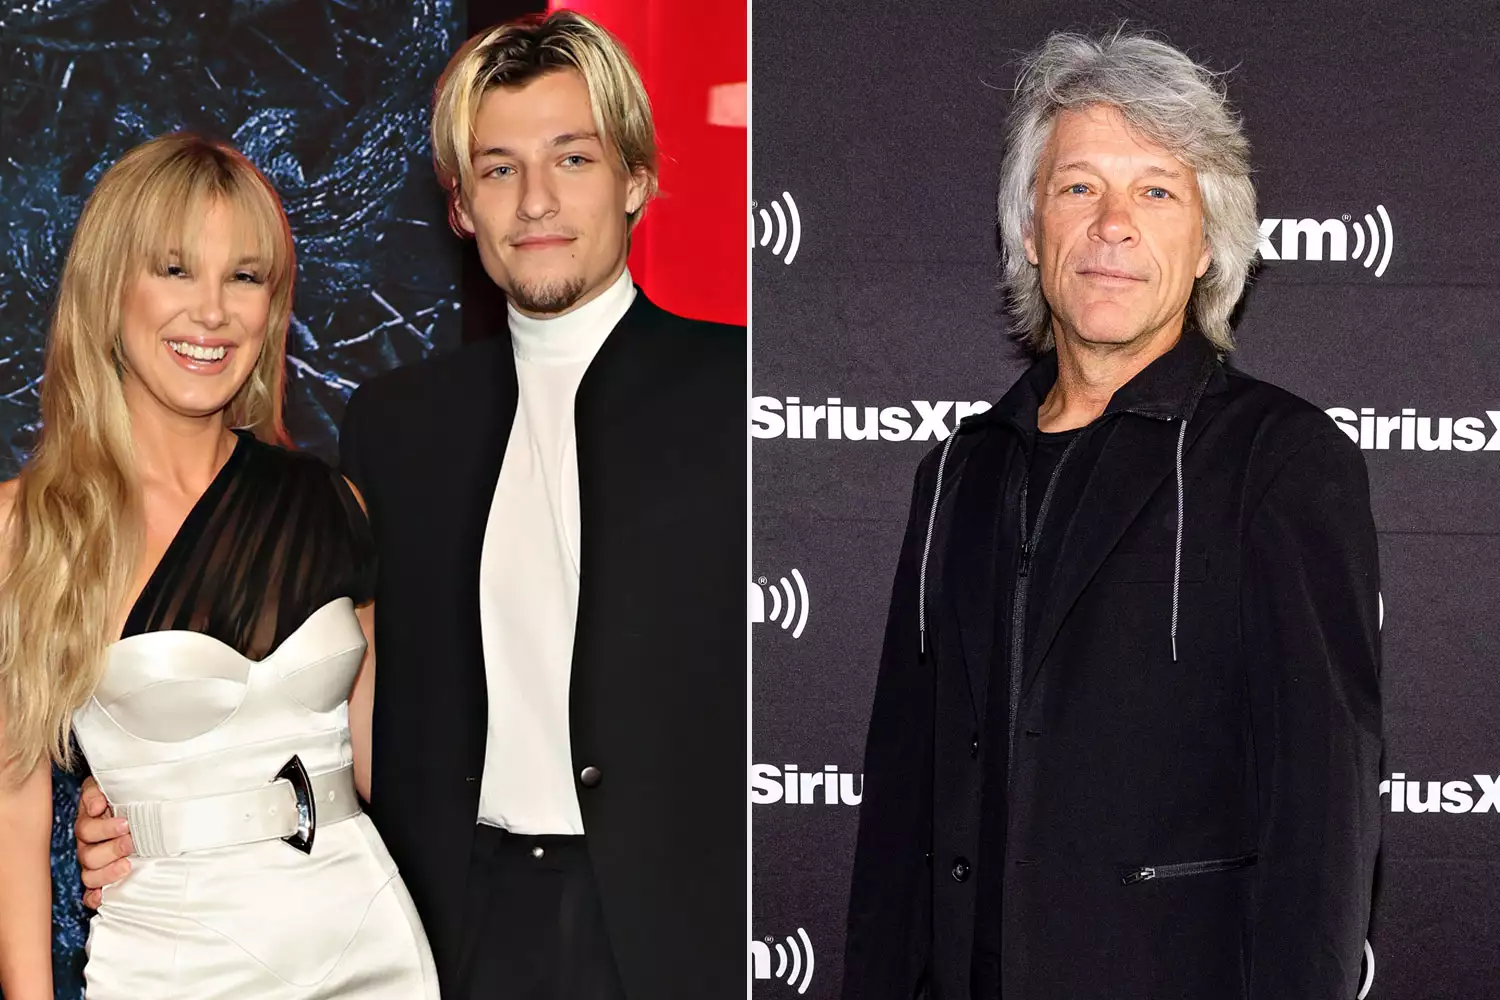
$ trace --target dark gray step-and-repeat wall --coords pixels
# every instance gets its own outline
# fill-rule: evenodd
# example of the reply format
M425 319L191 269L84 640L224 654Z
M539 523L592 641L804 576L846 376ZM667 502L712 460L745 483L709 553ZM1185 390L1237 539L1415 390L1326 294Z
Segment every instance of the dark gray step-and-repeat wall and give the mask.
M862 789L861 758L889 590L916 462L970 409L998 398L1023 368L1000 310L994 212L1003 123L1018 57L1052 31L1128 23L1155 30L1227 77L1253 143L1265 262L1243 308L1237 365L1314 401L1365 448L1381 545L1387 750L1383 862L1367 996L1384 1000L1500 997L1500 370L1500 9L1494 2L1080 3L965 0L943 4L759 1L753 6L754 561L750 591L754 629L754 907L751 948L756 998L838 995L848 877Z

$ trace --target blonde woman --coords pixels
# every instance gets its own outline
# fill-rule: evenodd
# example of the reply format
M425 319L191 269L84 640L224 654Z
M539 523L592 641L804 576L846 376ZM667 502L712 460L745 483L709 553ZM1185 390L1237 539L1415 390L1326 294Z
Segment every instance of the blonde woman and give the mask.
M295 268L290 231L274 190L241 153L216 141L179 133L134 148L102 177L79 221L61 280L46 356L40 440L18 479L0 486L0 991L9 1000L50 999L50 764L71 764L70 729L132 843L131 877L107 888L90 928L85 973L88 1000L169 996L204 998L433 998L438 988L428 946L406 889L354 793L368 788L373 546L358 496L321 461L280 448L284 350Z

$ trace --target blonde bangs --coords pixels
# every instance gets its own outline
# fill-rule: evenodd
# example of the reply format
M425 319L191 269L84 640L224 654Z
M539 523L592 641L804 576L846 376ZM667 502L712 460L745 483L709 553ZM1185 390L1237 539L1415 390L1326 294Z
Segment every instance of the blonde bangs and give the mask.
M484 66L483 52L505 29L495 28L467 40L452 57L436 85L430 133L435 169L441 183L452 199L458 198L461 191L470 189L473 182L472 164L473 126L484 87L481 76ZM450 210L450 224L454 224Z
M221 178L189 174L162 178L163 183L144 185L130 230L132 240L127 255L127 266L136 269L159 270L176 257L191 267L197 264L201 223L215 204L222 204L229 209L233 221L231 259L254 259L261 263L260 277L274 289L290 280L294 266L291 242L279 204L271 202L259 185L223 184Z

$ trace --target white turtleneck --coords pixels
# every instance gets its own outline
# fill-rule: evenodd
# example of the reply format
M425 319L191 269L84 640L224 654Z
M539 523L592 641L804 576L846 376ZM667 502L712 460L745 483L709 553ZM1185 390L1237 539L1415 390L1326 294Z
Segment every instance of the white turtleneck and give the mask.
M574 404L579 383L600 347L634 300L636 292L628 270L596 298L568 313L547 319L530 318L509 307L508 316L518 378L519 401L493 499L481 555L480 600L482 641L487 681L488 727L478 822L523 834L582 834L584 830L574 782L569 725L569 692L580 579L580 514Z

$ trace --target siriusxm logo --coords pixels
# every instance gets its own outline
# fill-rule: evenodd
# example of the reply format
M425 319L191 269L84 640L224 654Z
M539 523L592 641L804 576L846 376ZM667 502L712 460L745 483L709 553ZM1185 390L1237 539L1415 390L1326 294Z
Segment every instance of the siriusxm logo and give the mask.
M1500 410L1486 410L1485 416L1441 417L1419 415L1415 408L1402 408L1399 414L1378 415L1374 407L1362 407L1357 411L1348 407L1331 407L1324 411L1354 443L1367 450L1478 451L1500 451Z
M1379 795L1389 796L1391 812L1431 813L1435 812L1456 813L1471 813L1500 812L1500 776L1484 775L1473 775L1473 780L1429 781L1407 780L1405 773L1393 773L1390 778L1379 783Z
M942 441L963 418L990 409L989 402L937 401L912 400L909 405L880 407L844 405L840 397L828 397L823 404L803 403L799 396L789 396L784 400L769 396L755 396L751 403L752 437L760 439L778 438L865 441Z
M765 575L749 584L750 622L779 624L783 631L790 631L793 638L800 638L807 624L809 605L809 597L806 583L800 571L794 568L791 572L791 580L783 575L777 584L770 583ZM767 592L770 596L771 607L767 609Z
M789 266L795 258L801 242L801 226L799 209L789 192L782 192L780 197L770 201L770 212L755 201L751 202L752 223L750 228L752 248L769 248L772 255L780 258ZM759 226L755 224L758 215Z
M841 773L837 765L832 764L824 765L821 770L804 771L796 764L787 764L782 767L766 764L753 764L751 770L751 802L758 805L782 803L792 805L858 805L862 799L864 774Z
M750 951L753 975L756 980L782 980L789 986L796 988L798 994L805 994L811 983L815 967L815 958L810 938L804 928L798 927L795 936L786 935L784 945L771 935L766 935L762 941L750 941ZM771 961L773 952L776 958L776 966L773 973Z
M1374 268L1375 277L1383 276L1390 261L1393 247L1393 230L1390 218L1383 205L1376 205L1378 220L1366 212L1361 223L1346 212L1341 218L1324 220L1277 218L1262 219L1260 223L1258 252L1264 260L1273 261L1339 261L1357 260L1367 269ZM1354 235L1352 254L1349 246L1351 229Z

